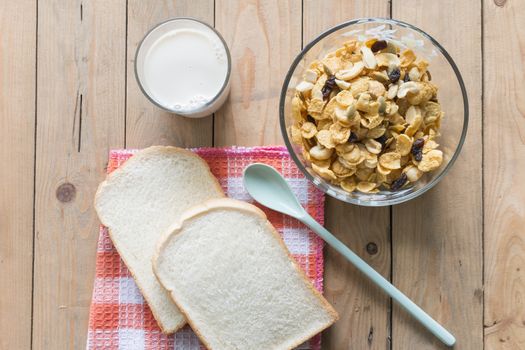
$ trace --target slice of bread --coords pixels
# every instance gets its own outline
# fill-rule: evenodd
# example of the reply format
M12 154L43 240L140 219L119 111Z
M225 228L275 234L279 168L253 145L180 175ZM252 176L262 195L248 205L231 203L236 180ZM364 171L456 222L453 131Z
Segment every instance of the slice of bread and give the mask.
M122 166L109 175L105 181L101 183L95 197L95 208L102 223L108 227L110 236L116 248L133 276L161 329L166 333L172 333L185 324L185 319L167 293L158 282L152 270L151 260L160 234L166 231L180 216L186 209L211 198L224 197L223 193L216 178L212 175L206 162L190 151L173 147L154 146L138 152Z
M334 323L339 318L335 310L311 284L291 256L280 237L261 210L254 206L240 201L225 198L210 200L187 211L161 238L153 262L154 271L203 343L210 349L291 349Z

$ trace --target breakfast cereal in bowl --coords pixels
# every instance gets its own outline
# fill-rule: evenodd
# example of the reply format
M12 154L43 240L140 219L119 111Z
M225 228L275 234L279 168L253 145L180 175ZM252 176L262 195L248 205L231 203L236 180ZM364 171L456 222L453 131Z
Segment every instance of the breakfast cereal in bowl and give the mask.
M384 25L361 31L346 31L329 41L328 49L320 50L321 54L308 58L304 50L300 70L295 66L291 77L290 72L281 97L281 113L285 114L284 122L281 114L281 123L287 144L293 152L294 158L322 189L339 198L356 198L360 205L370 197L371 202L380 200L385 196L395 200L421 189L443 172L462 144L463 133L456 141L456 148L450 153L450 137L443 136L450 128L441 128L449 116L450 103L442 104L441 87L443 67L439 50L426 48L424 41L409 33L398 38L394 35L397 31ZM462 125L459 130L465 129L464 116L459 115ZM461 94L463 85L460 80L459 89ZM457 106L453 106L453 113L457 113ZM445 142L445 148L441 143L442 138ZM450 97L450 90L444 94ZM459 124L455 120L449 124ZM457 138L457 130L453 136Z

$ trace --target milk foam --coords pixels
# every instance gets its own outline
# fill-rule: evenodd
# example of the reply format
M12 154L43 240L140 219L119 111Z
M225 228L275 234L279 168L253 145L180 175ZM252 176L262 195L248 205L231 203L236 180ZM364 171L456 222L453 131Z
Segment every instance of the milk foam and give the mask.
M192 28L180 28L166 33L157 39L150 48L145 56L144 67L145 87L158 102L166 107L175 111L186 112L195 110L209 102L219 93L226 79L228 66L226 51L221 41L211 29L207 28L198 29Z

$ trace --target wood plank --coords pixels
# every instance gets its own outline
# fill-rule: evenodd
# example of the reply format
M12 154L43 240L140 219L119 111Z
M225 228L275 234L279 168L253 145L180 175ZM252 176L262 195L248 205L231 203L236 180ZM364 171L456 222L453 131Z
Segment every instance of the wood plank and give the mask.
M26 349L30 348L31 331L32 265L33 235L33 201L35 100L36 24L36 2L32 0L0 2L0 161L4 165L0 169L0 210L2 217L0 230L0 349Z
M213 134L213 116L196 119L186 118L166 112L152 104L141 91L136 80L134 70L134 60L136 49L147 31L159 23L173 17L194 17L212 25L214 24L214 0L129 0L128 8L127 93L126 142L127 148L142 148L158 144L174 145L183 147L212 146Z
M390 300L364 277L339 254L328 247L325 257L325 295L340 314L340 320L323 334L323 349L386 349L389 345L389 316ZM326 212L326 227L385 277L390 278L390 208L369 208L350 205L331 198L327 197ZM340 0L320 1L304 0L303 36L303 41L305 45L322 32L339 23L361 17L389 17L389 1L381 0L355 2Z
M484 174L485 232L484 238L485 256L485 335L486 349L525 349L525 307L523 297L525 293L525 221L524 209L525 189L521 181L525 175L525 121L524 116L525 84L523 80L522 67L524 63L525 37L523 30L525 23L525 3L514 1L488 1L484 2L484 63L486 75L484 79Z
M85 348L89 307L91 299L99 221L92 207L93 197L98 184L103 178L109 148L124 146L125 88L126 0L67 1L51 0L39 2L37 109L38 114L36 159L35 270L33 348L38 349L78 349Z
M482 141L481 128L481 11L479 2L465 2L449 0L437 2L411 0L393 2L393 18L412 23L429 33L445 47L456 61L466 83L470 105L470 119L468 136L459 159L444 180L427 194L410 202L393 207L393 280L395 285L453 333L457 339L456 349L483 349L482 330L482 250L481 145ZM438 340L425 330L396 305L393 310L393 349L426 349L445 348ZM452 103L449 98L447 102L450 109L461 111L463 107ZM455 115L445 110L446 118L462 118L461 114ZM447 91L443 89L439 92L442 99L446 98Z
M215 146L235 145L252 145L283 144L278 121L278 103L281 86L288 68L301 46L301 2L292 0L280 1L275 0L262 2L253 0L239 2L223 0L216 0L216 28L221 32L230 48L232 59L231 93L227 102L215 115Z

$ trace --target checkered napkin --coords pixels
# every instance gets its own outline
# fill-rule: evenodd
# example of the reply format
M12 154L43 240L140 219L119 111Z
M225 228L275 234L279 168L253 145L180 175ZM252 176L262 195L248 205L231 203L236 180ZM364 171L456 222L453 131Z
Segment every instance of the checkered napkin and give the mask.
M190 328L186 326L173 335L162 334L150 310L145 302L130 273L119 256L110 239L106 228L101 226L97 249L96 268L96 275L90 311L87 349L120 349L124 350L137 349L178 349L191 350L204 348ZM244 189L242 175L244 168L251 163L258 162L265 163L273 166L285 177L301 203L316 220L323 224L324 214L324 196L307 181L296 167L285 148L281 147L260 147L250 148L235 147L231 148L202 148L192 150L207 161L213 174L217 177L227 196L254 203L252 199ZM323 290L323 267L322 240L296 220L265 208L259 206L280 233L293 256L319 291ZM111 150L106 172L110 173L121 165L134 154L137 150ZM320 349L320 336L318 335L299 347L301 349Z

